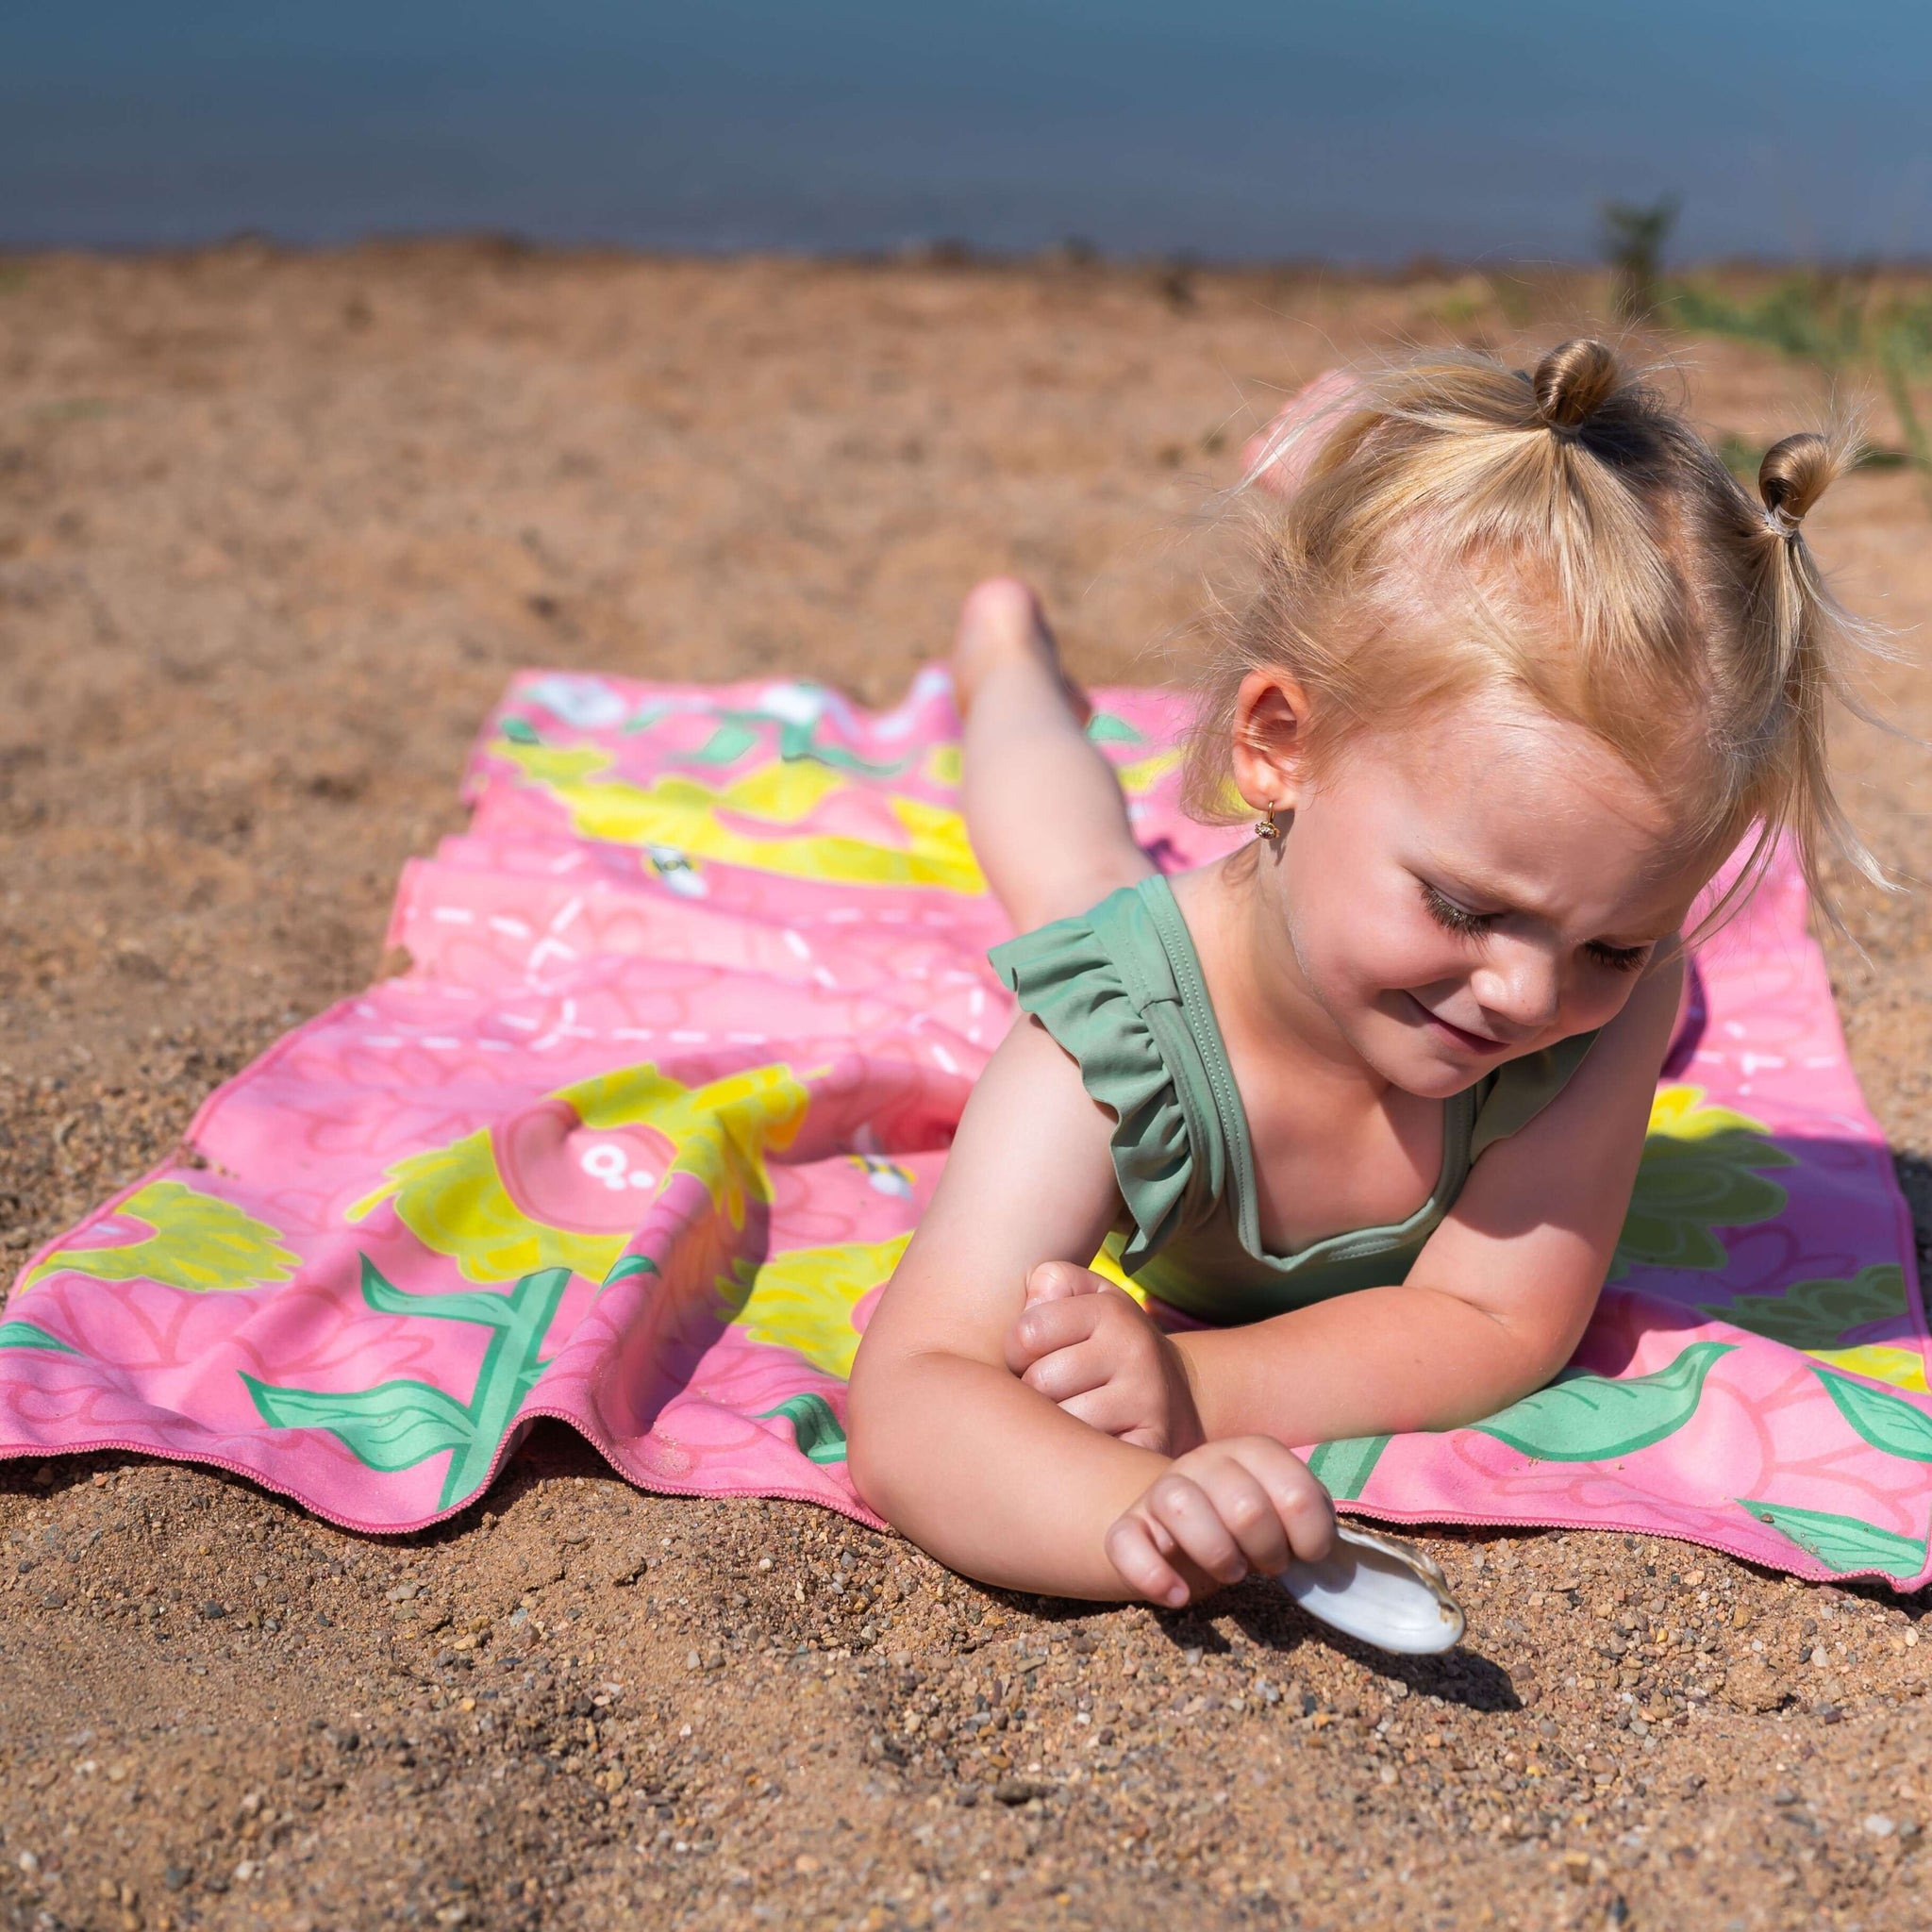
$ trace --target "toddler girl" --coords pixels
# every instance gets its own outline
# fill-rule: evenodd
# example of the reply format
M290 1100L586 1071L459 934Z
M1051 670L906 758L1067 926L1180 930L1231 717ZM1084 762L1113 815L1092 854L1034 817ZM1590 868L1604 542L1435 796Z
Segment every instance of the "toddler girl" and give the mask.
M1227 619L1190 751L1189 800L1202 817L1251 816L1257 836L1226 858L1169 879L1141 852L1030 592L997 579L968 598L954 663L964 724L964 808L975 853L1021 934L991 956L1024 1010L974 1089L935 1196L866 1331L850 1387L851 1471L868 1502L942 1561L979 1579L1025 1591L1181 1605L1225 1583L1325 1555L1334 1528L1329 1498L1286 1444L1470 1423L1541 1386L1566 1362L1591 1314L1625 1211L1684 976L1679 935L1695 898L1745 834L1792 840L1811 882L1833 851L1869 868L1831 796L1824 733L1851 628L1821 586L1799 525L1843 459L1822 437L1792 436L1765 456L1754 502L1687 424L1597 341L1575 341L1524 375L1484 358L1432 357L1316 396L1266 454L1300 475L1270 520L1257 584ZM1102 1250L1156 1302L1208 1324L1174 1332L1086 1264Z

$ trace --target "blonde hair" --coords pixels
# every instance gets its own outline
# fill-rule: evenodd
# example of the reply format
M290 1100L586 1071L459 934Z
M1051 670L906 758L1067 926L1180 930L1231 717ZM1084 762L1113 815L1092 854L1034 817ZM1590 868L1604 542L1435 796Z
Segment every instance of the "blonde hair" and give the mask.
M1530 374L1470 355L1424 356L1363 378L1322 413L1278 436L1250 477L1277 461L1307 461L1298 488L1262 525L1258 576L1243 598L1221 609L1189 753L1184 796L1198 818L1232 822L1230 763L1240 686L1251 670L1287 670L1311 697L1309 755L1319 765L1361 728L1502 684L1594 733L1684 809L1687 840L1724 851L1759 827L1736 893L1749 891L1780 837L1789 837L1821 908L1835 918L1824 866L1833 857L1883 882L1839 805L1827 767L1827 727L1835 703L1857 708L1846 667L1872 636L1831 597L1800 530L1804 516L1856 453L1845 436L1790 436L1764 455L1754 502L1681 414L1597 340L1575 340L1550 351Z

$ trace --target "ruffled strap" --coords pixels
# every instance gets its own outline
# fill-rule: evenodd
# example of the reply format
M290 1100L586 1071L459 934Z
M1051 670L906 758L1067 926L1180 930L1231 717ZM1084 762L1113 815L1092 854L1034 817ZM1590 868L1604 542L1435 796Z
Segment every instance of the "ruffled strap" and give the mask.
M1141 888L1119 890L1085 914L1063 919L992 948L988 958L1020 1003L1077 1063L1088 1094L1116 1119L1110 1141L1116 1177L1133 1228L1119 1259L1130 1275L1174 1238L1211 1215L1224 1183L1226 1158L1208 1075L1183 1015L1181 991Z

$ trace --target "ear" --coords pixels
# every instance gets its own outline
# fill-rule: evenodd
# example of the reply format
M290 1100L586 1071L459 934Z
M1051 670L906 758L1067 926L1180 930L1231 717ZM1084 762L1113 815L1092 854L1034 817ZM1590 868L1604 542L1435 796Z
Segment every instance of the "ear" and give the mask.
M1292 812L1304 799L1309 785L1307 752L1311 705L1305 689L1291 674L1278 669L1249 671L1238 691L1233 725L1232 771L1235 786L1244 802L1257 812Z

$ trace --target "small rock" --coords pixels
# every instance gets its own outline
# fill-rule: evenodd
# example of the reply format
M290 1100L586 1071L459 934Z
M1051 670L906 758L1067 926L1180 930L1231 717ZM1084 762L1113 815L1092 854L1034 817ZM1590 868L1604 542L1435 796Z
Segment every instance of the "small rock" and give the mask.
M1862 1820L1862 1829L1869 1836L1875 1839L1890 1838L1896 1828L1892 1820L1882 1814L1869 1814Z
M699 1653L694 1649L688 1652L685 1662L685 1666L688 1671L698 1671L702 1665L702 1659Z
M793 1871L801 1876L809 1876L817 1874L822 1868L821 1862L815 1856L808 1854L801 1854L793 1860Z
M1722 1689L1724 1699L1739 1711L1760 1714L1779 1708L1785 1701L1786 1693L1775 1672L1761 1659L1754 1657L1742 1659L1726 1673Z
M1801 1793L1793 1788L1785 1785L1773 1791L1771 1802L1776 1807L1788 1807L1797 1805L1801 1800Z
M993 1787L992 1795L998 1803L1010 1807L1023 1805L1036 1798L1045 1798L1050 1788L1023 1778L1008 1776L999 1780Z
M215 1621L225 1618L228 1613L225 1606L216 1601L208 1601L200 1605L200 1614L205 1620Z
M394 1605L410 1602L419 1594L421 1586L415 1579L408 1579L387 1591L387 1600Z
M192 1875L189 1868L178 1865L171 1865L165 1869L162 1881L165 1889L171 1892L178 1892L186 1887Z
M69 1601L68 1592L57 1588L45 1591L40 1600L43 1607L52 1610L57 1610L65 1607Z

